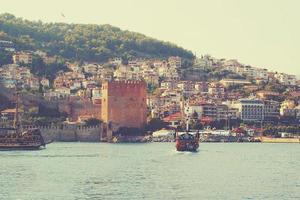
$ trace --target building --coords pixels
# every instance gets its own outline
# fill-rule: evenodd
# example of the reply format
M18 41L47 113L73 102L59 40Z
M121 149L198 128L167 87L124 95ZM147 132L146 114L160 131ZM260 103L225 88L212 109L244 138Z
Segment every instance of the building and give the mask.
M159 84L159 77L157 73L153 70L146 70L148 71L143 71L142 76L145 81L149 84L151 84L155 86L158 86ZM139 78L139 76L137 76L133 78L138 80Z
M115 79L120 81L123 80L129 80L133 79L133 73L131 69L132 68L126 65L120 65L114 72L114 77Z
M203 112L203 109L202 104L196 103L187 103L184 108L185 115L188 116L193 116L194 113L197 113L198 117L199 118L200 118Z
M225 89L223 85L219 83L210 83L209 85L208 92L209 94L214 95L222 95L220 96L224 95L225 91Z
M175 81L162 81L160 85L160 88L163 89L167 90L171 90L175 89L177 85Z
M147 84L143 81L107 81L102 84L102 110L101 117L104 122L108 124L115 124L119 127L133 127L140 128L146 123L147 107L146 103L147 95Z
M122 63L122 58L116 57L117 58L110 59L109 62L110 64L115 65L121 65Z
M242 67L238 67L236 72L241 75L252 78L256 78L256 73L254 68L250 66L240 66Z
M291 75L283 73L278 73L273 76L282 84L285 85L292 85L292 86L297 84L297 79L295 75Z
M296 114L295 111L296 113L295 108L296 106L294 101L292 100L285 100L280 106L280 114L281 116L290 117L295 117Z
M201 118L210 118L212 120L227 120L228 116L228 107L225 105L221 104L207 103L203 103L202 106L202 113Z
M182 114L180 112L176 112L178 113L175 113L166 117L163 118L163 120L169 127L176 128L179 126L182 119Z
M208 118L212 120L213 121L227 120L230 117L235 118L235 116L231 116L229 110L228 106L224 104L220 104L204 102L201 102L197 103L188 103L185 107L185 113L187 116L191 116L194 114L192 113L197 113L199 119L206 118Z
M224 86L227 87L235 85L250 85L251 83L250 81L243 79L223 79L219 82Z
M96 74L99 68L99 65L95 63L93 63L85 65L81 68L83 68L85 73L94 74Z
M195 86L193 82L191 81L180 81L179 83L178 81L177 87L181 92L182 90L183 95L188 96L196 92L194 88L195 88Z
M198 92L203 93L207 93L208 91L208 83L206 82L196 82L194 86L195 86L195 90Z
M16 109L14 108L12 109L6 109L0 112L1 115L1 119L4 121L13 121L15 117L16 111ZM22 115L24 111L21 109L18 110L19 114L21 114Z
M223 104L218 104L216 105L217 109L217 114L216 118L218 121L221 120L225 120L229 119L229 110L227 105Z
M170 66L176 66L176 68L180 68L181 66L181 58L177 56L175 56L177 57L173 56L168 58L168 62Z
M248 121L259 122L264 120L264 102L260 100L256 99L241 99L235 104L236 108L238 108L241 120L246 121Z
M194 65L193 67L197 69L201 69L212 68L213 66L213 58L209 55L203 55L199 58L196 58L194 61Z
M300 119L300 105L299 105L295 107L296 119Z
M271 91L267 91L264 90L256 92L256 95L261 99L273 99L281 95L279 94L281 93Z
M2 50L14 52L15 51L14 44L13 42L4 40L0 40L0 49Z
M32 62L32 55L30 53L24 52L18 52L14 54L13 57L13 62L16 64L24 63L25 64L31 64Z
M60 88L56 88L55 91L57 93L59 97L64 98L70 96L71 92L70 93L70 88L64 87L58 87Z
M270 122L278 120L280 116L280 106L279 102L271 100L265 100L264 103L264 121L270 121Z
M55 56L43 56L42 58L44 63L46 64L50 64L55 63L57 59L56 58Z
M40 83L38 78L36 77L31 77L29 80L29 85L32 90L38 90L40 86Z

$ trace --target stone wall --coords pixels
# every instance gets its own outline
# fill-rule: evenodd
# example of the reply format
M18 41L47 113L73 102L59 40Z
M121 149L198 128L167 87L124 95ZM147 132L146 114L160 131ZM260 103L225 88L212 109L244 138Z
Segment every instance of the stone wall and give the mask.
M59 111L67 113L70 120L73 121L77 121L79 118L84 117L96 118L100 120L101 120L101 103L97 104L95 104L91 101L86 99L86 100L77 99L73 100L63 100L57 101L57 106Z
M100 142L102 131L103 124L99 125L101 126L88 127L84 126L67 125L59 126L61 127L55 126L43 126L39 127L33 126L23 127L26 129L36 128L40 129L45 141L51 141L51 140L55 141L70 142L74 142L78 141L83 142Z

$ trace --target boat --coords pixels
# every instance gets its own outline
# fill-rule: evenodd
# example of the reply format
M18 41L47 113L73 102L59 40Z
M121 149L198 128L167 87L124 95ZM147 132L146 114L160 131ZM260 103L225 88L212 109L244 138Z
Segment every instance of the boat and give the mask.
M263 137L259 137L259 140L263 143L300 143L300 137L283 137L277 138L269 137L261 136Z
M46 145L39 129L31 129L20 132L17 129L13 128L0 128L0 150L38 150L42 148L45 148Z
M199 130L196 132L191 132L189 128L190 118L190 116L186 116L186 131L184 132L179 132L175 131L176 150L179 151L184 151L195 152L198 150L199 146L200 135ZM182 122L184 119L184 115L180 115L182 116ZM184 106L184 98L182 95L183 104ZM184 109L180 112L184 113Z
M180 133L176 133L176 147L177 151L185 151L196 152L199 147L199 132L198 132L195 134L193 134L189 132L185 132L181 134Z
M35 129L23 129L20 122L18 108L19 108L18 91L16 94L17 99L16 102L16 108L14 118L14 122L12 127L4 127L0 128L0 150L37 150L42 148L43 147L45 148L46 144L41 133L39 129L33 128Z

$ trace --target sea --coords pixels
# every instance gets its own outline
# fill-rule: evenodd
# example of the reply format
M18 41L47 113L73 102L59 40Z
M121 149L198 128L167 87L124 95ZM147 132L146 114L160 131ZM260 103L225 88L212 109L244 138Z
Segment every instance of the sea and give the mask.
M51 143L45 149L37 151L0 151L0 200L94 200L109 199L113 200L124 199L128 200L141 199L160 199L164 200L183 199L246 199L264 199L275 200L300 199L300 144L232 143L201 143L197 153L185 152L176 152L174 143L113 144L103 143Z

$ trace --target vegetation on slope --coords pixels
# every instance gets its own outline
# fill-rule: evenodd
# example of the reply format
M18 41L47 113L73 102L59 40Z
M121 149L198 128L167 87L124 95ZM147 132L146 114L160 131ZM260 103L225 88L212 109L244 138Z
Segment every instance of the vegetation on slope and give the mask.
M168 42L163 42L138 33L128 31L124 31L116 27L109 25L79 24L53 23L44 23L40 21L31 21L18 18L13 15L5 13L0 15L0 39L7 39L13 41L15 44L17 49L22 49L35 50L40 49L52 55L58 55L64 58L76 60L87 61L105 62L110 58L117 57L121 57L126 60L133 58L166 58L170 56L179 56L188 60L195 58L191 52Z

